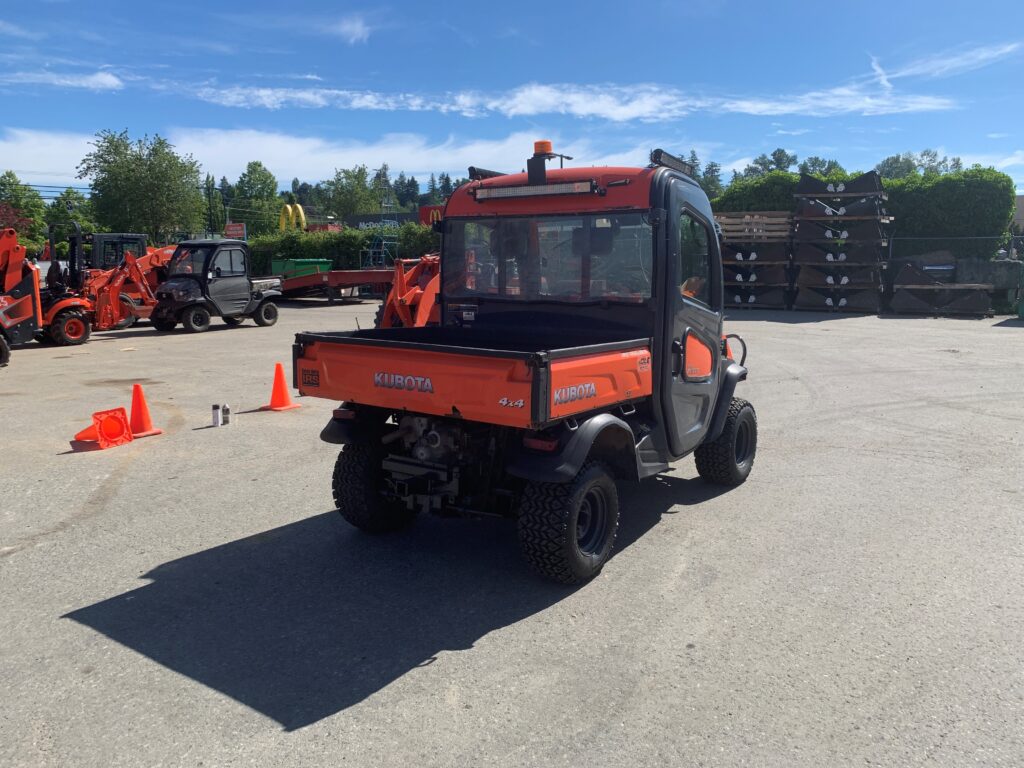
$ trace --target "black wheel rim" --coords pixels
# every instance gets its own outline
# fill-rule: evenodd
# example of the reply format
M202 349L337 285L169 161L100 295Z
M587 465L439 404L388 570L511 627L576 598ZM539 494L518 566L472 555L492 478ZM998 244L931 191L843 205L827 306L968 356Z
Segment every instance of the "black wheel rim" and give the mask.
M205 327L207 323L207 319L202 311L197 310L193 312L192 319L192 324L196 327L200 328Z
M577 516L576 533L577 546L584 555L598 555L603 548L607 534L608 520L608 503L607 498L603 491L596 486L587 491L583 499Z
M753 442L752 430L748 421L741 421L737 428L734 453L735 457L735 461L738 466L742 466L749 460Z

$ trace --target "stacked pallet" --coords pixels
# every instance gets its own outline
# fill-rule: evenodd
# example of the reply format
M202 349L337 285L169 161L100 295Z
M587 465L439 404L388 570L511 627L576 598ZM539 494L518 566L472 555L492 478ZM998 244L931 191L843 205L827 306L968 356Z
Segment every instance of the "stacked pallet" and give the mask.
M791 215L783 211L720 213L715 216L721 231L725 306L783 309L788 308L789 292L789 237L791 226Z
M892 294L889 304L892 312L900 314L949 315L991 315L991 303L990 294L993 289L993 284L951 283L938 281L914 263L904 263L896 270L893 281Z
M870 172L845 182L828 182L802 173L796 190L797 206L794 217L791 278L795 309L878 313L881 301L880 266L888 245L886 226L892 221L883 207L886 198L878 173Z

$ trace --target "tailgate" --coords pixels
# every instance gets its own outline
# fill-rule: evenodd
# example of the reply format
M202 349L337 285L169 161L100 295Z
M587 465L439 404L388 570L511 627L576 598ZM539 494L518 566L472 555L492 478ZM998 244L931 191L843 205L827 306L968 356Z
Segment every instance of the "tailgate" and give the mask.
M444 416L454 416L476 421L525 428L531 425L532 388L535 380L532 355L512 352L500 353L488 350L468 350L464 353L447 350L435 350L388 343L367 344L348 339L317 340L315 334L299 335L295 357L295 382L300 394L359 404Z
M296 336L293 379L300 394L350 403L450 417L519 428L537 428L563 418L641 399L652 394L651 353L648 339L542 352L521 352L358 338L345 334L305 334Z

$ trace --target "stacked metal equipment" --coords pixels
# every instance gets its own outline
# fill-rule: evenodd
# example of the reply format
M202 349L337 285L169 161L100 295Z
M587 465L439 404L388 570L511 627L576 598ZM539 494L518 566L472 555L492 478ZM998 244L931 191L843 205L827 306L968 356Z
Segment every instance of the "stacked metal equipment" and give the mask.
M791 215L784 211L730 212L715 214L721 233L725 307L740 307L786 309L789 303L789 237L791 226Z
M990 315L992 311L990 293L993 289L993 284L943 282L936 279L925 270L913 263L894 265L895 272L892 287L892 295L889 303L892 312L900 314L949 315Z
M876 313L880 310L882 285L879 271L889 244L885 226L892 222L883 206L886 199L878 174L872 171L845 182L831 182L802 174L795 193L797 204L793 228L792 271L795 309Z

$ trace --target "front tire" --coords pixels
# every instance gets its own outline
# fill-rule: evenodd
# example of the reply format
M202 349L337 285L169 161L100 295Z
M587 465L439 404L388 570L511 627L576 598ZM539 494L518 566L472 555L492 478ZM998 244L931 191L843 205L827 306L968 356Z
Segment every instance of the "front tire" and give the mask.
M524 489L519 505L518 530L520 546L524 556L534 570L545 577L564 584L576 584L589 580L598 574L609 558L613 548L618 525L619 507L615 481L603 465L597 462L587 462L570 483L529 482Z
M181 319L183 326L186 331L193 333L199 333L207 331L210 327L211 321L211 317L210 313L205 307L199 306L194 306L188 308L182 312Z
M2 335L0 335L0 367L4 367L8 365L11 355L11 348L6 338Z
M279 313L277 305L273 302L268 300L259 305L259 306L253 314L253 318L256 324L263 327L273 326L277 321Z
M159 332L169 332L173 331L177 324L174 319L164 319L153 317L151 317L151 325Z
M76 310L64 310L57 315L50 327L49 331L51 339L58 345L62 346L79 345L88 341L91 333L91 325L83 312Z
M382 534L401 530L412 523L416 514L402 503L387 499L381 493L384 481L384 472L382 467L383 453L369 444L351 443L343 446L336 461L332 479L333 498L340 514L348 523L365 532L373 534Z
M755 411L750 403L738 398L733 398L730 404L725 424L721 435L714 442L701 444L695 451L695 462L698 473L705 481L715 484L734 487L743 483L750 474L756 453L757 433L757 424Z
M231 317L225 316L221 318L227 326L232 327L236 327L242 324L244 317Z

